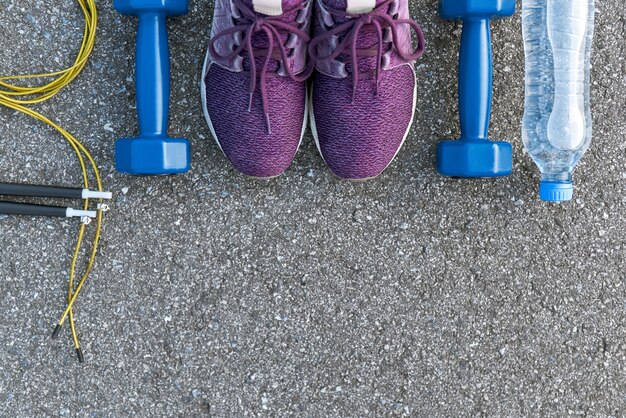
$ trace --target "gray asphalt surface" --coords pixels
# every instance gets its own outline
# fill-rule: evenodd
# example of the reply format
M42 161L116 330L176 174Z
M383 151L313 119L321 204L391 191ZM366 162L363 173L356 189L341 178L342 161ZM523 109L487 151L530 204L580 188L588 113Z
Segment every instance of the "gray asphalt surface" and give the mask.
M78 224L61 220L0 217L0 417L247 416L361 417L536 416L625 416L626 194L625 6L622 0L599 0L593 64L594 143L575 173L576 200L562 205L540 204L537 197L538 171L521 147L520 121L523 111L523 55L519 11L514 19L494 23L495 85L491 135L515 144L515 172L510 178L494 180L462 181L440 178L433 167L437 141L458 135L455 71L461 25L438 19L435 0L412 1L411 12L425 29L429 48L418 64L419 112L409 140L391 168L378 179L364 183L340 182L326 170L309 133L290 171L277 180L260 182L245 178L232 169L213 142L200 110L198 84L213 9L208 1L192 0L190 15L171 21L173 86L171 134L193 140L193 172L180 177L134 178L115 173L113 166L114 139L136 133L133 72L135 20L115 14L110 1L99 1L101 15L98 45L85 73L57 98L37 107L85 142L98 160L107 186L116 196L104 230L102 251L76 314L88 363L78 365L66 329L58 342L48 338L64 302L67 273ZM73 0L3 0L0 5L0 74L57 69L71 62L81 36L82 18ZM4 107L0 111L0 180L80 186L78 165L68 146L54 130Z

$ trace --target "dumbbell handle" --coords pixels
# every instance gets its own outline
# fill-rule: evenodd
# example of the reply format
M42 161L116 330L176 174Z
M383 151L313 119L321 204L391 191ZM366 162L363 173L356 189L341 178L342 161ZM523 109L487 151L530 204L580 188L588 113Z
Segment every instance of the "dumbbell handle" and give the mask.
M490 119L492 96L492 54L490 20L486 18L472 18L464 19L461 44L459 70L459 107L462 138L469 140L487 140Z
M144 137L166 137L167 133L170 93L170 61L165 13L155 12L139 13L139 20L137 37L136 80L137 109L140 133Z

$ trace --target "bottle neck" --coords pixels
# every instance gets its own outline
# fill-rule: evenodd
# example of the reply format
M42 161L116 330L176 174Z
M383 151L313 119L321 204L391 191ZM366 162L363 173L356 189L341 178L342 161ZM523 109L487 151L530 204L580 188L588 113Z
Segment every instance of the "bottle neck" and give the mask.
M566 183L572 183L572 173L567 172L565 173L542 173L541 181L543 182Z

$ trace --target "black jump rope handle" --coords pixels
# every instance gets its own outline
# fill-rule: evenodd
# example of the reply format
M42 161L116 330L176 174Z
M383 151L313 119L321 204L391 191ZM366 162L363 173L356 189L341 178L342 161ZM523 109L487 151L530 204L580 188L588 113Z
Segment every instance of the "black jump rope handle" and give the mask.
M0 183L0 195L51 198L76 199L112 199L112 192L103 192L77 188L48 186L24 184Z
M40 216L53 217L67 217L67 208L61 207L38 205L18 203L8 202L0 202L0 214L13 215Z
M54 206L32 205L25 203L0 202L0 213L7 215L45 216L51 216L57 218L65 218L67 215L67 208L65 208Z
M70 218L79 217L94 218L98 216L96 211L83 210L66 207L51 206L21 203L0 201L0 214L11 215L37 216Z
M83 190L74 188L60 187L20 184L0 183L0 195L11 196L43 197L48 198L56 198L81 199L82 197Z

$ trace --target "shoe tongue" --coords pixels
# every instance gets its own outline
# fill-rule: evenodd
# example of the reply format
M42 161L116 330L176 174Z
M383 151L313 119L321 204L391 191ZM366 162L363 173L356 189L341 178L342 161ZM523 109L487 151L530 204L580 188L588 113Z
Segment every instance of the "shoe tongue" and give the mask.
M330 8L338 10L344 10L350 14L366 14L370 12L377 6L387 0L322 0L324 4ZM376 30L372 27L366 27L361 30L357 39L357 48L362 49L376 49L379 42ZM364 73L370 71L376 67L377 60L376 57L360 56L357 65L360 72ZM340 24L350 19L349 18L333 17L336 24ZM383 41L383 52L388 52L389 46ZM349 56L345 56L342 60L348 60Z
M260 15L270 16L282 22L288 23L298 27L297 19L299 11L288 12L304 2L306 0L245 0L244 3ZM260 32L253 35L252 44L254 48L265 49L269 47L268 39L265 33ZM282 45L287 41L289 34L286 30L278 29ZM265 60L265 56L260 57L256 57L255 62L256 68L260 71ZM268 67L268 71L273 72L278 69L278 62L272 58ZM247 59L244 62L244 69L248 71L250 65Z
M281 16L285 10L289 10L297 6L303 2L303 0L245 0L244 3L257 13L264 15L271 16ZM285 16L289 21L294 19L290 16Z
M360 14L367 13L371 12L374 8L384 0L323 0L324 4L331 8L340 10L344 10L351 14Z

